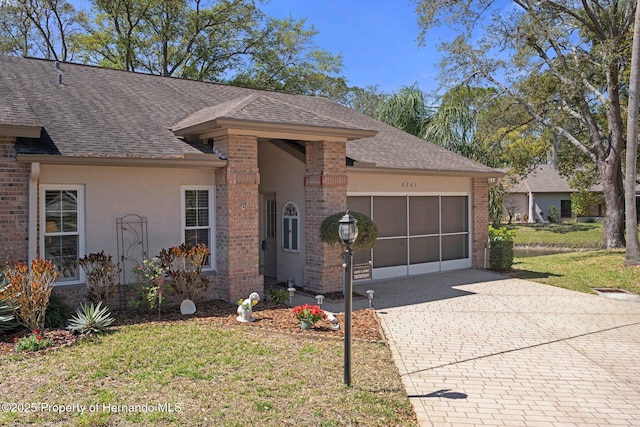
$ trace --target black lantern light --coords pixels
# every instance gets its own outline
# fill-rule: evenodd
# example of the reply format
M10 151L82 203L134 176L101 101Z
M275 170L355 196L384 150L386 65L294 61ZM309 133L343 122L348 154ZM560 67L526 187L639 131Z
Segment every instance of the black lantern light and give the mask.
M345 245L344 260L343 268L345 268L344 279L345 317L344 354L344 385L351 386L351 357L352 305L352 279L353 273L351 243L354 243L358 235L357 219L347 211L344 216L340 219L339 224L338 232L341 239Z
M344 216L340 219L339 224L338 232L341 239L348 249L350 249L350 245L355 241L358 235L357 219L348 212L346 212Z

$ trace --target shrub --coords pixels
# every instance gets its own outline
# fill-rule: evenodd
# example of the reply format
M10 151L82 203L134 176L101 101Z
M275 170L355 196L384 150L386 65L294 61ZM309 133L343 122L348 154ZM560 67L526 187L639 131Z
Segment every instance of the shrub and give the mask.
M277 304L287 304L289 297L289 293L286 289L278 288L272 288L267 291L266 296L267 300Z
M511 269L513 262L513 249L515 234L515 230L511 230L505 227L495 228L489 225L490 255L489 259L490 265L490 269L500 271L506 271Z
M183 245L172 247L168 250L162 249L159 257L170 281L169 285L176 295L184 299L188 299L193 300L202 294L208 285L208 279L202 275L202 269L207 258L210 254L209 249L204 244L196 245Z
M4 275L7 285L0 292L0 297L12 308L14 317L22 324L32 330L39 330L44 328L45 322L45 315L49 302L53 285L59 276L59 272L51 261L37 258L32 261L30 270L24 263L9 265L4 269Z
M54 292L51 295L48 306L45 312L45 328L49 328L53 329L58 328L63 328L66 326L67 320L71 315L71 309L60 295Z
M142 263L134 268L132 271L136 279L137 285L135 290L137 298L137 303L143 306L150 311L157 310L160 316L161 307L165 301L164 292L164 277L165 271L160 260L156 257L150 259L144 259Z
M349 212L357 219L358 236L352 247L352 252L360 252L367 251L374 247L378 234L378 229L375 223L367 216L361 213L355 212ZM333 245L342 243L338 233L339 221L346 214L342 212L330 216L324 219L320 228L320 235L321 241Z
M18 339L18 337L14 338L16 352L33 351L37 351L45 348L51 345L51 341L45 339L39 330L33 330L29 336Z
M69 326L66 328L77 333L81 333L86 335L94 333L99 333L103 331L115 321L111 316L107 306L101 307L102 302L98 302L98 304L94 306L94 304L89 305L85 304L81 304L80 308L76 310L76 315L69 320Z
M78 260L78 264L82 267L86 275L87 286L88 290L88 300L94 303L103 302L109 306L115 292L121 270L120 266L112 262L112 256L101 251L100 253L91 253Z

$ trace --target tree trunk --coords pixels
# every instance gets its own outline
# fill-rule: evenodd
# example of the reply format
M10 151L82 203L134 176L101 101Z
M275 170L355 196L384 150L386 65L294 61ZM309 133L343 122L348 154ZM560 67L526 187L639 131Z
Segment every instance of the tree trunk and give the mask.
M640 8L636 3L636 8L630 72L627 129L626 165L625 178L625 193L626 235L626 254L625 265L640 265L640 243L638 237L636 203L636 180L638 125L640 70Z
M624 232L624 205L623 188L621 166L620 161L614 161L613 157L619 157L612 154L606 161L599 162L599 168L604 191L605 205L604 228L602 248L606 249L621 248L625 247Z

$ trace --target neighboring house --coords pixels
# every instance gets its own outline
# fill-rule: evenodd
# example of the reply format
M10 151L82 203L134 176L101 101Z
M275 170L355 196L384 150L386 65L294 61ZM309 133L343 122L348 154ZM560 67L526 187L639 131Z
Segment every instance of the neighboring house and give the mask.
M373 280L483 265L487 239L489 179L503 174L325 99L265 91L42 60L0 56L0 263L44 257L53 260L63 272L56 289L79 300L85 291L83 273L75 261L87 253L105 251L123 262L122 283L131 282L131 269L146 256L156 256L161 249L185 243L206 243L212 251L206 270L211 282L207 297L235 301L253 291L263 292L263 276L276 282L291 279L313 293L342 290L342 249L321 243L318 230L324 217L348 209L368 214L379 226L379 238L373 251L355 254L357 264L372 261Z
M559 214L560 220L574 218L576 214L572 213L572 203L571 194L577 191L569 186L567 178L561 175L553 165L539 165L524 178L520 180L512 187L508 189L508 196L504 199L505 213L505 220L508 220L509 212L513 213L512 221L517 222L541 223L549 221L549 217L551 212L550 208L554 207ZM603 213L603 206L594 206L591 217L600 217ZM593 191L603 191L597 188Z

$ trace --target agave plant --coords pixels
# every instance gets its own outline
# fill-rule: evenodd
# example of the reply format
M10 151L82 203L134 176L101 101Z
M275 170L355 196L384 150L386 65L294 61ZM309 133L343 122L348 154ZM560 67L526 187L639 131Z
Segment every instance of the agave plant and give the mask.
M94 304L89 305L85 304L81 304L80 308L76 310L76 315L72 317L69 321L68 329L74 332L81 333L86 335L94 333L99 333L103 331L116 320L111 317L108 307L102 307L99 301L98 304L94 306Z
M12 308L8 304L2 300L0 300L0 334L15 329L18 325L14 317Z

